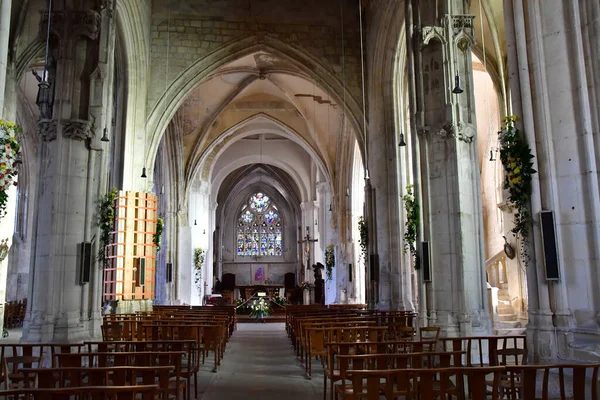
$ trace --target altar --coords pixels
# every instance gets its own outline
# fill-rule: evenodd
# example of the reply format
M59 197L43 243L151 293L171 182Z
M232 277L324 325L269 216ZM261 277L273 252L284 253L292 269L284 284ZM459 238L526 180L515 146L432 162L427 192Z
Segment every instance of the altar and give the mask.
M240 298L246 299L250 299L255 293L261 291L267 293L267 298L284 297L284 285L268 284L270 285L260 285L240 286L236 286L236 289L238 289Z

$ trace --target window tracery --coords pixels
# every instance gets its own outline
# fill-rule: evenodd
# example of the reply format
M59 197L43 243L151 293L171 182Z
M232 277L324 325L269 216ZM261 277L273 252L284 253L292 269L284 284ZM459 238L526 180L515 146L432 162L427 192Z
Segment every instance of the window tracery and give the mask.
M278 208L271 200L268 196L263 193L259 192L251 196L247 203L243 205L240 213L238 217L237 238L237 256L282 256L283 226Z

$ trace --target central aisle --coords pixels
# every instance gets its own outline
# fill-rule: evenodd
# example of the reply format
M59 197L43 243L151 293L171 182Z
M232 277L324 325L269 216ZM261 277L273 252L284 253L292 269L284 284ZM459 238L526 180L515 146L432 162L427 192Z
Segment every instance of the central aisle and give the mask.
M305 378L304 367L297 360L283 323L268 323L264 324L240 323L230 340L222 363L217 373L213 373L208 382L201 378L199 396L201 400L239 400L279 399L292 400L321 399L323 395L322 389L323 383L322 370L318 361L311 381ZM205 379L207 373L201 373Z

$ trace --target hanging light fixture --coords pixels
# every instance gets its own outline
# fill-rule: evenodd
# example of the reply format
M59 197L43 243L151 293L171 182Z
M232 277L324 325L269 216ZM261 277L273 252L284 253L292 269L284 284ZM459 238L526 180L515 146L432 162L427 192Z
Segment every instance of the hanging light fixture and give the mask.
M197 221L195 218L194 222L194 226L197 226Z
M142 170L141 178L147 178L146 172L146 168L144 166Z
M49 0L48 15L48 19L47 34L45 48L45 58L44 69L42 75L41 80L38 85L42 89L47 89L51 86L48 80L48 69L49 47L50 35L51 21L52 5L53 1Z
M490 151L490 157L489 161L493 161L492 162L496 161L496 158L494 154L494 150L492 148Z
M452 89L452 93L456 94L460 94L464 92L460 85L460 77L458 73L457 73L455 77L455 86L453 90Z
M203 234L206 234L206 230L204 228L203 230Z
M405 137L404 139L404 134L402 133L400 133L400 138L399 145L400 147L404 147L406 146Z
M332 205L330 202L329 210L331 213L332 209Z
M101 139L102 142L109 142L109 139L107 133L107 128L105 127L103 131L103 135Z

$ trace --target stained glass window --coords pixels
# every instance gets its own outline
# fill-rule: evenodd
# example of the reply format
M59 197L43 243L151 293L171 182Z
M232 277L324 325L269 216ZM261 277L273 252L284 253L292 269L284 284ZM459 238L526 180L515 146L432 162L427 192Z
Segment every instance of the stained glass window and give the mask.
M242 208L238 218L237 241L237 252L238 256L282 256L282 248L283 234L281 218L277 207L272 202L268 196L260 192L251 196L247 203Z

